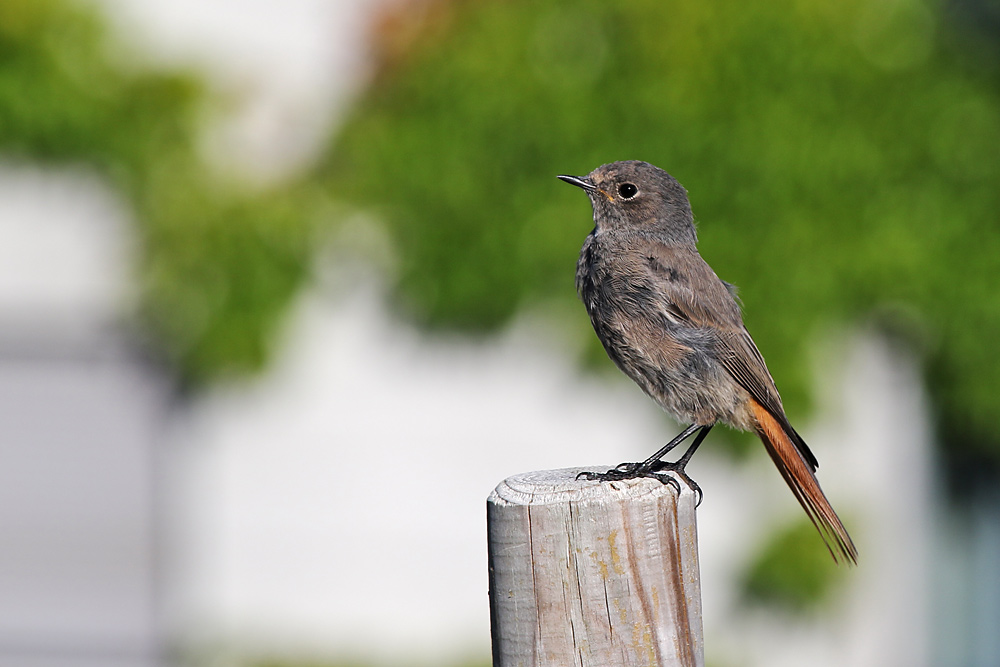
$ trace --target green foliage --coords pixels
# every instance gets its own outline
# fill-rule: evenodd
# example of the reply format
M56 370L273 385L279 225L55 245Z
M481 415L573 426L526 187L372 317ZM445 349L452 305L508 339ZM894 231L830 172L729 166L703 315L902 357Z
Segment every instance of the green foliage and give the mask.
M128 76L112 68L105 53L106 38L96 17L54 0L4 0L0 5L0 144L6 154L50 161L80 161L98 165L101 169L117 171L120 178L142 169L152 149L169 149L172 154L190 152L194 103L200 93L195 79L179 75L158 75Z
M808 519L802 518L773 536L754 559L743 580L743 594L746 602L781 608L790 611L804 611L818 607L843 577L845 570L835 565L821 540L817 539L816 530Z
M191 381L261 367L274 331L296 287L306 274L316 198L306 185L287 187L286 191L248 194L208 173L196 151L197 130L207 102L204 87L195 75L184 73L155 73L122 66L109 55L116 50L94 12L61 0L0 0L0 148L6 156L52 163L86 164L99 170L132 204L142 241L143 318L184 377Z
M554 179L557 173L585 173L603 162L637 157L665 167L688 188L700 227L702 253L723 278L740 286L747 320L793 411L806 399L805 347L823 327L892 312L921 323L935 398L949 427L948 447L979 443L995 456L1000 452L1000 367L985 341L1000 335L1000 299L994 286L1000 271L1000 99L996 58L920 0L850 0L841 4L788 0L735 6L721 0L623 3L512 0L505 2L438 2L420 16L403 16L396 23L410 25L422 17L424 28L405 40L387 29L382 36L383 67L333 144L322 174L335 193L383 216L401 249L400 297L413 314L429 325L477 330L498 326L524 304L574 300L573 273L578 248L591 225L585 197ZM588 326L579 306L578 326Z
M1000 448L1000 367L983 341L1000 334L1000 301L992 285L1000 270L1000 161L1000 104L996 57L918 0L854 0L833 5L793 0L734 7L719 0L695 3L642 1L627 5L569 1L435 2L381 32L382 66L316 172L273 191L250 193L207 172L195 148L208 97L200 78L186 72L155 73L110 57L121 52L92 11L63 0L0 0L0 151L17 158L94 166L131 202L141 232L143 317L186 378L196 381L260 367L291 297L306 275L322 192L378 212L389 226L400 253L398 293L411 315L429 325L483 331L502 325L523 305L556 304L588 327L573 293L573 265L590 222L585 198L553 178L556 173L585 173L604 161L643 158L669 169L688 187L701 228L702 252L724 278L741 286L748 321L793 411L806 401L804 347L823 326L870 316L920 324L935 402L950 445L995 455Z
M146 296L144 318L173 350L188 380L201 381L224 374L256 370L265 363L274 336L293 294L306 278L316 223L314 196L304 188L253 195L232 193L198 181L204 174L192 174L181 168L163 175L169 181L144 193L137 205L144 219L148 253L144 268Z

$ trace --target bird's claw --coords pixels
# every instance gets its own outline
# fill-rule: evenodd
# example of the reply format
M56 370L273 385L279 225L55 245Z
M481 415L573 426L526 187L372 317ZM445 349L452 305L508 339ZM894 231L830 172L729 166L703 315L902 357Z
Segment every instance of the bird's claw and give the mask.
M690 488L697 493L698 497L696 507L700 506L704 496L703 492L700 486L686 473L684 465L679 465L676 463L659 461L651 468L657 472L664 471L670 471L681 477Z

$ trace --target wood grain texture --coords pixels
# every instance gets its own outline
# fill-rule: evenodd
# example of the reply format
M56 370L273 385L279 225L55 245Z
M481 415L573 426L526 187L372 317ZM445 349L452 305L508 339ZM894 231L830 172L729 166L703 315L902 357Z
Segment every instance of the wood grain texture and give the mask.
M608 469L595 467L525 473L508 478L497 487L487 501L491 608L494 667L631 667L700 666L704 664L695 503L696 495L681 481L682 492L651 478L602 483L575 479L579 471Z

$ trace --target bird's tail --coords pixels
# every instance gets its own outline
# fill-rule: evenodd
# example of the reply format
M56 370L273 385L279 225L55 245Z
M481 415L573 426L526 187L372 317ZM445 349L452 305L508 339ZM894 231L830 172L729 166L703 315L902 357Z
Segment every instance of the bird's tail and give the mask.
M751 401L757 425L757 432L782 476L818 531L834 559L838 563L843 560L853 564L857 564L857 551L847 531L825 496L810 466L804 458L785 429L766 409L755 401Z

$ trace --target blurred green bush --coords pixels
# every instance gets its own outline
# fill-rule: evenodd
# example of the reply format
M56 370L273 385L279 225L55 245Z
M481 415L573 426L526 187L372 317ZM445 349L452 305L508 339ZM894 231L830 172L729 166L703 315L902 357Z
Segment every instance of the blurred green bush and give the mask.
M1000 298L994 288L1000 269L1000 94L997 53L973 28L919 0L852 0L835 4L790 0L734 7L720 0L693 3L641 1L623 6L585 0L479 2L420 0L386 10L375 32L378 70L317 168L295 182L258 192L228 181L204 167L196 148L198 130L211 104L204 84L191 73L157 73L111 56L120 51L92 11L63 0L0 0L0 150L9 158L92 165L119 187L134 207L142 237L143 318L184 377L194 382L261 367L294 291L305 280L328 195L381 216L398 248L398 303L427 326L487 331L500 326L522 307L560 305L588 327L573 290L574 259L591 223L585 199L553 178L556 173L585 173L605 161L643 158L670 170L689 190L701 228L701 251L723 278L741 286L748 322L793 412L807 401L805 349L825 327L868 318L905 333L921 345L946 448L1000 460L1000 367L988 342L1000 333Z
M399 293L412 314L429 325L481 330L499 326L522 306L574 300L573 269L579 246L591 226L586 199L554 179L556 173L586 173L603 162L642 158L669 170L688 188L700 229L702 253L723 278L740 286L747 320L793 412L805 404L808 366L803 352L826 327L870 319L915 339L928 361L930 383L946 446L1000 456L1000 365L987 341L1000 335L1000 159L1000 93L996 53L974 31L919 0L852 0L835 4L793 0L739 5L716 1L608 3L591 0L511 2L408 2L380 23L378 74L335 139L320 175L339 196L381 213L401 250ZM582 308L577 307L579 327L587 327Z

